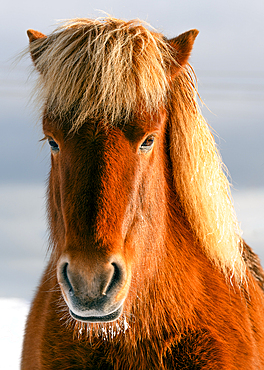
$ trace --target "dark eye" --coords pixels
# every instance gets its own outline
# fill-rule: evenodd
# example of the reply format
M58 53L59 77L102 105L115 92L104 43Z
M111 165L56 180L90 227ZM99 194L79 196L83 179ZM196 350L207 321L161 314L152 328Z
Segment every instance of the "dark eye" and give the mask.
M140 150L141 152L145 152L145 153L150 151L152 148L154 144L154 139L155 139L154 135L149 135L151 136L148 136L142 144L141 143Z
M58 153L59 151L59 146L52 138L48 138L48 140L52 153Z

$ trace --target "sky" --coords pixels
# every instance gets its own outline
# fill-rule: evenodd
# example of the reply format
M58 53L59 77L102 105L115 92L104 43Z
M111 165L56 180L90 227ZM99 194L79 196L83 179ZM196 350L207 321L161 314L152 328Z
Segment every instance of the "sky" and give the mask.
M26 34L28 27L47 34L53 30L59 20L77 17L95 17L102 16L104 11L118 18L128 19L137 18L145 20L168 37L173 37L192 28L199 30L190 61L194 68L198 79L198 89L205 104L202 110L208 122L217 133L216 140L225 163L230 173L238 206L242 205L241 219L253 244L259 249L264 239L263 226L258 223L264 219L263 207L264 195L264 150L263 142L264 136L264 0L177 0L111 0L39 1L26 0L22 1L12 0L1 3L0 26L0 160L0 266L5 275L6 280L0 285L0 295L15 294L20 297L32 297L32 290L44 265L47 240L45 218L44 187L49 167L49 149L38 142L42 137L38 115L29 99L34 77L29 77L31 72L31 62L29 56L16 64L16 56L27 47L28 41ZM14 285L12 289L5 283L7 280ZM247 220L246 212L251 213ZM21 280L24 284L17 284Z

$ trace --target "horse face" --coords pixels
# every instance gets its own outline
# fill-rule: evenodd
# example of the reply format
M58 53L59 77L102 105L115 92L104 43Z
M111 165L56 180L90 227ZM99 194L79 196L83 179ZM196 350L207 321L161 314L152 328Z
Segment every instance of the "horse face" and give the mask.
M48 204L51 232L58 253L57 276L63 296L73 318L88 322L109 322L118 318L123 310L124 302L132 298L131 285L139 284L142 269L148 268L148 278L153 264L149 263L154 257L155 251L162 243L165 208L164 139L165 113L161 112L153 117L142 115L129 124L110 127L92 123L85 124L76 133L72 134L58 127L46 117L43 123L43 129L51 148L51 168L49 184L49 200Z

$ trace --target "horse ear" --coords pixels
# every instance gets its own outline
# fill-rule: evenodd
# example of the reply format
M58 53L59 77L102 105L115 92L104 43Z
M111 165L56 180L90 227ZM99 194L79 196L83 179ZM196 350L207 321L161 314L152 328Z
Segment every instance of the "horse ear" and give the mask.
M47 36L38 31L37 31L30 29L26 31L29 39L30 44L35 43L33 42L39 39L46 39L47 37ZM39 57L40 56L43 49L41 47L37 48L38 49L32 47L30 50L32 59L35 65L36 65L36 61Z
M175 59L177 63L176 65L172 67L171 72L171 78L172 78L177 75L180 71L187 63L191 53L195 39L200 31L193 29L191 30L186 32L182 34L181 34L175 38L168 40L168 42L175 52Z
M28 32L27 33L30 43L40 38L46 38L47 36L38 31L37 31L30 29L26 31Z

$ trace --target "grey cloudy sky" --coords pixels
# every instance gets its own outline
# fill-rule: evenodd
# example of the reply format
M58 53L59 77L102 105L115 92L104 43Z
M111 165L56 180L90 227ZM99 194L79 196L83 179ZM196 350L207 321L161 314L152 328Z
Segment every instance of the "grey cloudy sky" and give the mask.
M4 2L1 7L1 22L0 26L2 38L1 43L1 60L5 60L5 54L16 53L18 49L26 45L25 32L27 28L39 29L44 33L49 33L52 29L57 20L77 17L100 16L99 9L118 17L127 19L138 18L145 20L158 29L164 32L167 36L172 37L191 28L198 28L202 34L198 37L193 59L198 68L209 69L234 70L263 70L264 55L263 46L263 32L264 4L262 0L224 0L220 1L212 0L149 0L142 1L136 0L100 0L94 1L77 0L73 2L58 0L35 1L31 0L20 1L16 0Z

